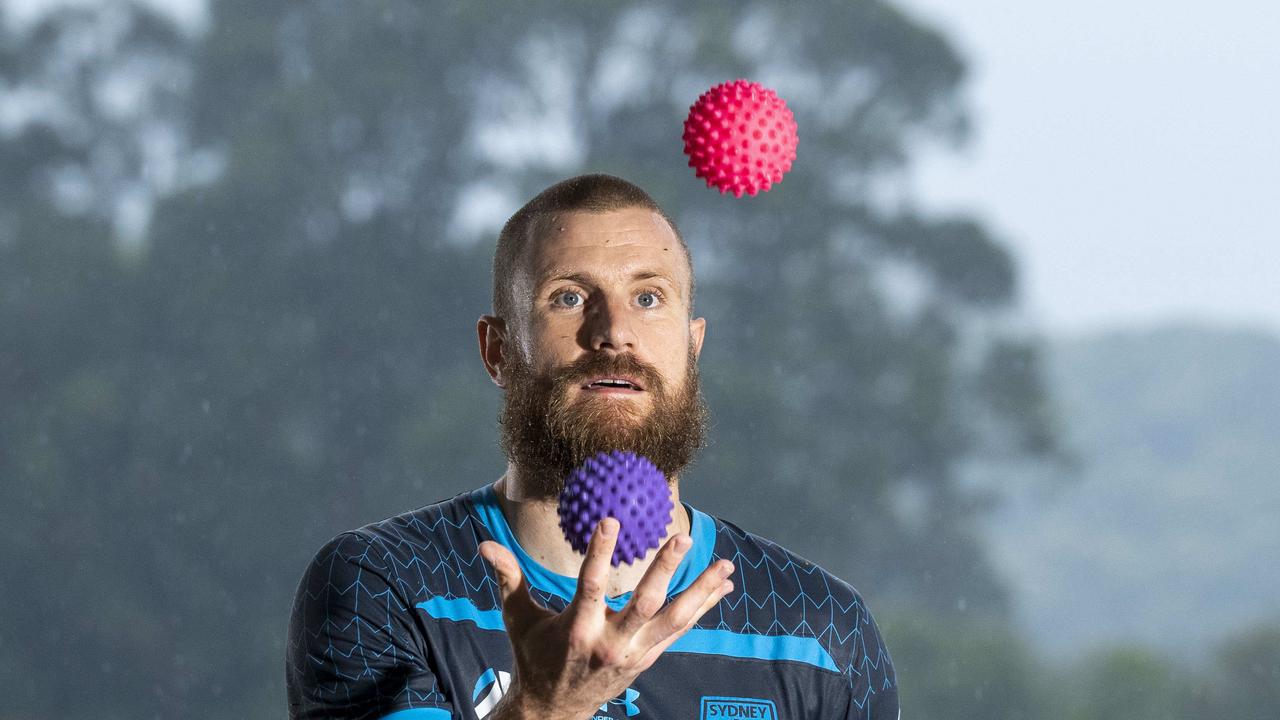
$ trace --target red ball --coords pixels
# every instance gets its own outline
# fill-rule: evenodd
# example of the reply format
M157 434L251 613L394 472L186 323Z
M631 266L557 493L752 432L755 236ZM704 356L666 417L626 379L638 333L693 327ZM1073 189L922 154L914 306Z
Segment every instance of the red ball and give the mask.
M708 187L717 187L721 193L732 191L736 197L768 190L791 169L798 143L797 124L791 111L774 91L754 82L739 79L718 85L703 93L691 107L684 125L684 151L697 176L706 180Z

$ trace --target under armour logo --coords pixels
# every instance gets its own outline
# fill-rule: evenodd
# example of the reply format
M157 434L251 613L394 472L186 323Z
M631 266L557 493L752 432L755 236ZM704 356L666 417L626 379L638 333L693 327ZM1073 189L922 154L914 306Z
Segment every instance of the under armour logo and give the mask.
M627 718L639 714L639 709L635 702L639 696L639 692L631 688L627 688L623 695L609 701L602 705L599 710L602 713L607 713L610 705L621 705L625 710Z

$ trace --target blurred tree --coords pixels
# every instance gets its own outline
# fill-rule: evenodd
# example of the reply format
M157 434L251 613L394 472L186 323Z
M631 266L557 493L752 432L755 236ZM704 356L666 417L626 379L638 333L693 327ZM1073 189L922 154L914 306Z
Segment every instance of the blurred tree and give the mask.
M1043 678L1049 674L1032 656L1026 644L1016 636L1011 625L986 618L969 618L959 614L933 615L926 612L904 613L883 613L880 620L883 631L895 641L891 648L900 682L903 713L922 720L1055 720L1064 717L1045 701L1049 693Z
M169 519L152 526L156 511L177 505L152 467L157 449L145 435L150 412L149 401L162 389L149 384L147 358L167 351L147 344L145 318L136 314L140 289L148 280L137 264L139 244L145 239L147 210L159 196L181 189L192 178L187 163L202 156L184 145L185 100L191 75L192 37L139 3L117 1L57 6L27 27L9 23L0 34L0 336L0 537L0 586L8 591L0 640L0 674L6 686L0 714L7 717L135 716L140 697L184 693L192 678L174 676L187 650L175 649L174 627L182 615L156 581L169 573L149 555L153 529L164 531Z
M1211 715L1249 720L1274 717L1280 705L1280 626L1268 625L1251 628L1224 641L1219 650L1217 672L1212 686L1214 695Z
M278 716L283 632L294 582L314 547L335 532L493 480L503 466L492 432L498 399L475 358L473 321L489 307L488 267L495 230L519 202L553 180L581 171L613 172L641 183L678 218L698 262L700 311L711 319L703 378L717 422L711 447L686 483L693 502L791 546L861 585L873 602L999 616L1004 598L971 527L984 501L956 481L959 462L981 454L1043 454L1054 449L1033 344L1001 329L1017 290L1012 258L977 222L925 217L912 208L903 178L912 147L923 139L963 139L966 123L956 95L964 67L945 39L884 2L785 4L530 2L520 4L229 0L212 4L208 31L196 41L139 5L121 2L55 13L29 34L7 36L0 66L12 87L75 55L78 28L125 28L67 84L49 84L77 122L34 116L0 145L7 192L0 205L0 380L3 477L15 479L20 503L5 506L4 581L56 598L44 607L5 610L20 629L6 637L0 669L61 663L58 675L24 675L16 712L64 717L163 715ZM737 201L702 188L680 155L679 127L689 103L711 84L742 75L774 86L796 111L802 135L797 167L771 194ZM994 667L974 687L999 688Z
M1137 720L1166 720L1178 718L1204 717L1198 714L1185 713L1192 705L1194 683L1165 659L1154 653L1137 647L1116 647L1097 653L1083 662L1078 672L1079 682L1065 684L1061 707L1070 708L1069 720L1100 720L1114 718Z

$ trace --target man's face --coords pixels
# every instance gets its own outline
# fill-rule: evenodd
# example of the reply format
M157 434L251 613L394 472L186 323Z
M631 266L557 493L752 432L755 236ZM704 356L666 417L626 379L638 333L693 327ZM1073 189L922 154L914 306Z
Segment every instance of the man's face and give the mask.
M650 457L669 477L687 464L703 439L705 411L697 387L697 362L706 322L690 318L690 270L678 238L660 215L643 208L630 208L602 213L575 212L543 220L513 276L514 318L508 319L500 381L508 391L502 417L503 440L509 455L534 476L528 479L545 495L557 494L566 474L590 454L613 449L631 450Z

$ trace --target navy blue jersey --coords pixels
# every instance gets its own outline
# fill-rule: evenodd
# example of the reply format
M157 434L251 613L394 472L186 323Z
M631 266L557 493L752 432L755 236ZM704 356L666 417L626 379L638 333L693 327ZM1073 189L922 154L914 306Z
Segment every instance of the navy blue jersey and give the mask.
M499 541L515 554L535 599L552 611L563 611L574 595L577 579L552 573L534 561L518 544L490 486L343 534L326 544L308 567L297 592L289 633L287 680L290 715L294 718L392 718L396 720L480 719L487 716L506 690L514 668L495 576L477 550L483 540ZM898 702L895 674L878 629L857 592L850 585L775 544L685 505L690 517L693 543L669 584L668 599L686 589L717 558L735 563L734 588L623 693L599 707L596 718L755 720L847 719L897 720ZM619 610L631 599L631 592L605 601Z

